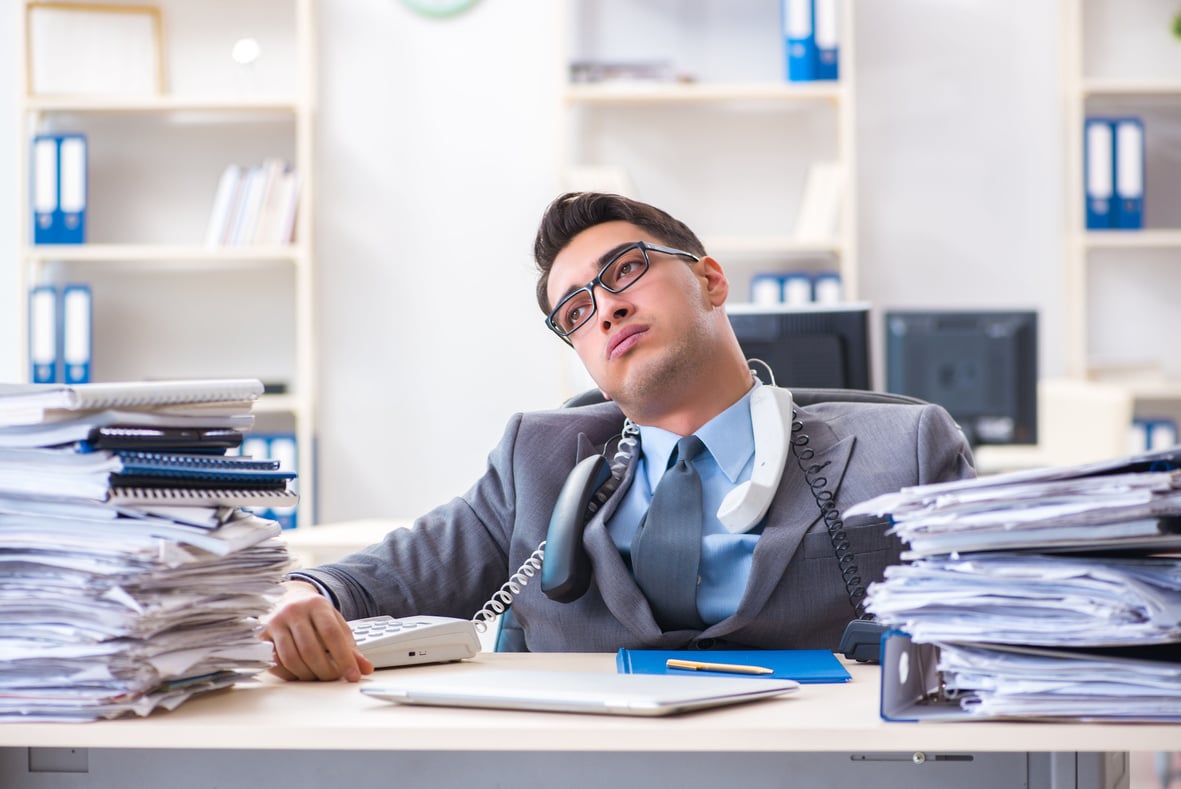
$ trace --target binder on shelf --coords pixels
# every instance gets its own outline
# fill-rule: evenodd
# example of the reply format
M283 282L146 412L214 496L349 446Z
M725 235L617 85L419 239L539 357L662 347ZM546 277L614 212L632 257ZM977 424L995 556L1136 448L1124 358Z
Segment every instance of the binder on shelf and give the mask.
M1086 118L1084 134L1084 166L1086 229L1110 229L1114 224L1113 204L1115 175L1114 131L1109 118Z
M58 227L56 221L58 210L58 145L55 137L40 135L34 138L32 145L31 199L34 224L33 238L35 244L50 244L56 242Z
M1178 426L1174 420L1165 418L1138 418L1133 420L1130 432L1130 441L1129 450L1134 453L1166 450L1179 444Z
M818 304L825 304L829 305L842 303L844 299L843 285L841 275L835 272L823 272L816 275L813 279L812 287L813 291L813 301Z
M782 303L791 306L803 306L813 302L813 280L812 275L806 272L790 272L781 275L782 289Z
M271 434L257 433L246 436L241 444L240 454L255 459L271 459L277 461L281 470L287 472L297 472L296 438L291 433L277 433ZM272 506L252 508L256 515L276 521L284 529L294 529L298 524L297 511L294 502L277 502Z
M839 21L838 0L814 0L813 6L814 14L814 31L816 54L815 79L820 80L837 80L839 76Z
M812 81L817 79L817 57L814 25L813 0L781 0L786 54L787 77L789 81Z
M87 146L85 136L80 134L42 134L34 136L32 144L31 200L34 223L33 240L35 244L80 244L85 242L85 223L87 203Z
M1145 167L1145 141L1143 120L1134 116L1114 119L1115 218L1112 226L1121 229L1143 229Z
M59 330L57 293L54 286L34 286L29 292L29 336L30 380L34 383L56 383L58 378L58 338Z
M758 273L752 276L751 287L751 302L760 305L773 305L783 303L783 285L781 276L777 273Z
M61 339L62 381L67 384L89 383L91 379L93 343L92 293L89 285L73 284L63 288L61 302Z
M86 138L80 134L62 135L59 139L59 204L62 220L62 232L58 243L71 244L80 244L85 242L85 221L87 206L87 149Z

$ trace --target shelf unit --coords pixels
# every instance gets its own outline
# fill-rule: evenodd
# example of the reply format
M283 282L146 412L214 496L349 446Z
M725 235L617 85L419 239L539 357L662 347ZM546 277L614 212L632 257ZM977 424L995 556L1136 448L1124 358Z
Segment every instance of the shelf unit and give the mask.
M1077 379L1114 381L1126 386L1135 397L1137 416L1164 409L1181 416L1181 352L1172 336L1176 300L1181 299L1181 214L1176 205L1181 192L1181 169L1170 152L1181 129L1181 45L1171 34L1175 5L1161 0L1132 4L1109 0L1061 0L1066 172L1065 290L1067 314L1067 365L1069 374ZM1143 230L1086 230L1084 207L1084 120L1090 115L1142 116L1145 121L1145 221Z
M746 301L751 277L756 273L796 270L840 273L845 301L858 300L856 213L853 2L840 2L840 79L835 81L788 82L779 0L689 0L651 3L640 0L565 0L561 22L565 112L560 168L566 189L584 188L568 174L576 167L608 168L624 175L629 195L661 207L686 222L701 238L707 250L722 262L731 277L731 301ZM792 231L810 163L821 160L841 163L841 214L833 237L800 241ZM691 72L692 80L575 82L569 76L569 65L582 59L667 64L669 73Z
M27 186L18 201L20 281L24 291L38 284L88 283L94 292L93 381L197 377L254 377L287 385L281 394L265 394L255 406L257 432L290 432L296 436L300 496L298 524L315 522L315 383L313 197L315 193L313 139L316 98L313 0L213 0L197 5L178 0L157 0L162 22L163 85L156 95L32 95L29 74L22 73L19 183L30 184L30 141L37 132L80 132L88 136L87 241L76 245L34 245ZM287 159L298 175L298 203L293 240L290 244L206 247L204 237L219 176L228 164L255 165L268 155ZM248 37L260 44L260 58L246 66L231 59L233 44ZM28 332L27 300L21 297L21 327ZM23 338L24 370L29 370L27 337ZM31 53L22 50L19 61L25 69ZM22 4L26 24L31 6Z

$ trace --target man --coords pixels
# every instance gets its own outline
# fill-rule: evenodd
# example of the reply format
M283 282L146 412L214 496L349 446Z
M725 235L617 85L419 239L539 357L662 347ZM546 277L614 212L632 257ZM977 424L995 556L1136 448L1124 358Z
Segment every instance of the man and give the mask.
M575 192L555 199L544 214L534 247L540 273L537 294L549 328L571 345L609 402L513 416L490 458L487 472L465 495L421 517L412 529L392 532L382 542L338 562L294 574L263 635L275 644L276 674L287 679L358 679L373 668L356 650L345 620L377 615L429 614L470 618L545 539L556 501L571 470L585 457L617 455L608 497L586 523L581 541L593 567L589 590L571 602L551 601L535 582L523 588L512 604L513 617L531 651L613 651L619 648L834 648L855 609L823 516L840 518L824 500L833 494L838 508L907 486L971 476L968 445L947 413L937 406L830 403L798 408L793 451L772 470L782 476L752 520L737 525L725 515L728 493L752 479L758 443L787 435L791 418L768 420L766 402L786 403L790 394L755 382L723 308L730 289L724 271L687 226L657 208L613 195ZM690 547L647 540L676 539L683 526L661 533L654 492L670 464L693 477L700 503ZM867 584L898 558L898 545L881 523L845 524L849 557ZM639 451L617 450L625 416L638 428ZM671 593L662 576L688 573L691 588ZM694 434L702 445L679 450L677 440ZM667 561L689 549L688 570ZM699 454L672 465L675 453Z

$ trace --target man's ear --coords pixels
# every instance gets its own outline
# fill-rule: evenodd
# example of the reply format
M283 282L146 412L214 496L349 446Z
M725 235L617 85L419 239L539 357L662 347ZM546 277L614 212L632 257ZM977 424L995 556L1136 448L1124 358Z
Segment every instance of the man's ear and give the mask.
M728 279L720 263L709 255L701 259L702 269L702 275L705 281L706 293L711 303L716 307L723 305L728 297L729 285Z

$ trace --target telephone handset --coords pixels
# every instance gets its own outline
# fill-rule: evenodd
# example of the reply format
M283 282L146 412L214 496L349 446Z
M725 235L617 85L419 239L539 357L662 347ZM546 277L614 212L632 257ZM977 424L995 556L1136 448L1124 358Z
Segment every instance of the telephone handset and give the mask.
M558 602L572 602L583 596L589 587L591 570L589 558L582 546L583 527L597 508L592 506L594 496L612 476L610 464L602 455L594 455L579 462L569 475L555 503L545 542L544 559L541 570L541 587L546 596Z
M743 482L726 495L717 512L718 518L729 531L736 534L747 531L763 519L779 487L790 446L793 405L791 391L772 386L760 386L752 393L750 402L755 450L754 464L750 480Z

